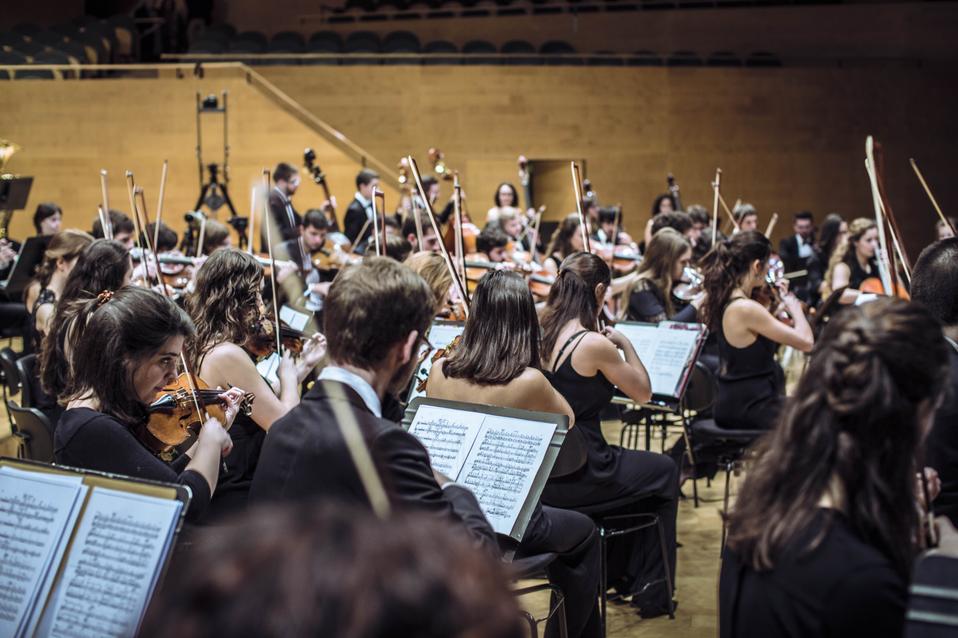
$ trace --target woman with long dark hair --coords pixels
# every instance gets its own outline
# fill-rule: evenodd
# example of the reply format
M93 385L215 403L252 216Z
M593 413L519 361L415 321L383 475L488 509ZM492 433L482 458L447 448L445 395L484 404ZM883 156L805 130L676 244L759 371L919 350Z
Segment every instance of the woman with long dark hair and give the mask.
M71 308L74 301L87 300L104 291L116 291L130 283L133 269L128 249L121 244L111 240L101 239L92 241L80 255L70 272L54 310L53 317L43 341L39 359L42 390L51 397L59 397L69 384L71 354L70 346L74 341L73 335L74 313Z
M947 372L947 346L938 322L923 307L893 299L884 299L842 312L827 325L806 372L776 429L761 441L729 517L729 535L720 584L720 622L722 638L786 635L796 638L850 635L897 638L902 635L909 575L921 533L916 496L916 452L930 425Z
M784 373L774 357L780 345L788 345L804 352L810 351L813 344L812 332L797 298L789 292L784 284L780 286L783 304L794 320L794 327L787 325L773 316L765 306L752 299L752 294L766 283L772 244L758 231L745 231L716 244L703 260L704 285L707 298L701 309L703 321L718 338L719 362L717 396L713 409L715 421L719 426L734 429L768 429L772 427L780 411L784 396Z
M243 393L235 387L221 395L227 402L226 424L210 418L202 427L195 444L185 453L169 464L159 459L134 434L149 418L147 408L160 390L176 378L180 352L193 327L187 315L171 301L156 292L129 286L117 292L104 291L92 298L75 301L68 312L75 317L73 371L69 384L61 397L66 407L54 435L56 462L71 466L161 481L184 483L191 489L192 499L188 515L194 521L201 518L217 485L221 454L228 454L231 446L226 430L239 409Z
M316 338L306 343L301 357L294 360L286 350L277 368L278 386L275 390L261 377L255 363L254 343L262 338L261 329L265 320L265 306L261 295L264 279L262 266L248 253L232 250L220 250L213 253L197 272L195 289L186 299L187 310L195 323L196 331L186 342L187 356L197 372L211 387L241 387L256 396L251 415L239 415L230 431L234 448L210 508L211 520L244 508L264 437L274 422L299 403L299 387L323 355L326 347Z
M678 490L678 470L673 460L665 455L610 446L602 434L600 414L610 404L616 387L636 403L647 402L652 394L649 376L630 342L619 331L606 327L600 331L598 322L606 292L612 283L611 272L607 263L595 254L580 252L564 258L540 319L542 334L541 357L546 376L573 409L577 427L587 443L587 461L582 469L568 476L551 480L543 493L543 503L571 509L634 497L632 504L624 507L622 512L651 511L659 516L668 549L668 567L674 576L675 536ZM660 553L656 531L610 540L609 581L602 585L614 587L622 594L635 593L633 600L644 617L666 614L672 593L664 585L665 566L659 559Z
M51 322L56 301L62 294L70 273L82 253L93 241L93 237L82 231L69 229L55 234L51 239L44 253L43 259L36 269L34 281L28 286L25 301L33 319L33 337L37 342L37 349Z
M562 262L566 257L576 252L584 250L578 215L574 213L567 216L554 232L547 249L543 265L550 273L557 273Z
M518 274L506 271L490 271L482 277L474 293L461 342L446 356L433 364L426 389L427 396L505 407L564 414L569 417L570 427L576 422L572 409L542 373L539 346L539 329L534 302L526 281ZM559 555L549 569L550 578L561 587L567 598L568 635L572 637L599 635L599 620L595 594L599 579L597 532L591 519L580 513L542 505L534 511L519 551L524 556L553 551ZM546 635L557 636L557 627L551 622Z
M683 321L688 322L695 321L698 308L704 300L704 295L700 293L682 308L678 308L673 293L674 286L680 282L685 270L691 264L692 248L688 240L677 231L670 228L664 228L653 235L643 259L639 266L636 277L628 289L627 299L629 303L622 308L627 320L656 323L666 320Z

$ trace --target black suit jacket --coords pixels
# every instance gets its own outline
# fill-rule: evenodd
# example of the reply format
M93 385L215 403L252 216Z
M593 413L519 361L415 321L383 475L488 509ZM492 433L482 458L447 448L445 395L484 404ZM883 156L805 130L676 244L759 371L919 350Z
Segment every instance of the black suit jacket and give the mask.
M779 254L783 262L786 272L790 272L804 268L805 264L803 259L799 257L798 250L798 243L795 235L791 235L780 240L779 249Z
M368 209L364 207L360 201L354 198L348 207L344 219L344 233L354 247L361 245L365 245L366 240L371 236L372 230L372 223L366 224L368 217ZM362 237L359 236L362 230ZM367 227L363 230L364 225Z
M316 382L299 405L273 424L266 437L250 493L250 503L286 500L332 499L354 503L368 504L367 498L332 412L331 402L336 400L329 395L325 384L336 385L344 391L351 410L355 415L394 509L422 511L464 525L481 545L493 552L498 552L495 533L483 514L475 497L468 489L454 484L442 489L435 480L427 451L418 440L393 421L377 417L369 411L361 397L347 385L332 381Z
M269 206L271 215L275 223L275 229L279 229L280 237L273 237L274 242L295 239L299 234L299 229L302 225L302 218L289 201L289 206L292 211L294 226L290 225L289 215L286 208L287 202L274 187L270 192L269 199ZM262 245L262 250L266 253L266 228L261 228Z

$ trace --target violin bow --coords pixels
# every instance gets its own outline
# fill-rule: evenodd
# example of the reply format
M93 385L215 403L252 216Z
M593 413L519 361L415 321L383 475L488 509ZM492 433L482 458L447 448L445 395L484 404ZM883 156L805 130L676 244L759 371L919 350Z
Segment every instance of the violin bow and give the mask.
M882 204L882 208L891 235L892 241L906 279L906 284L910 284L911 276L911 260L907 252L897 220L888 197L884 181L884 159L883 146L876 140L874 144L875 162L875 172ZM898 272L896 268L894 277L897 277Z
M576 208L580 224L580 232L582 236L584 250L591 253L590 232L588 222L584 214L582 206L582 196L581 179L579 167L575 161L571 161L570 165L574 194L576 202Z
M457 264L462 279L466 280L466 272L463 233L462 200L462 190L458 171L454 171L454 216L455 247L457 255Z
M154 249L158 244L163 205L164 204L165 192L168 170L168 160L164 158L161 173L161 177L158 196L156 226L155 224L152 248ZM144 212L146 210L144 206Z
M274 222L271 214L265 214L264 218L267 234L267 247L271 270L270 280L272 293L272 302L274 313L276 348L277 356L282 356L282 352L281 337L280 333L278 300L276 282L277 272L272 239L271 238ZM268 169L264 167L263 172L264 200L264 213L268 213L270 185L270 173Z
M912 168L929 199L941 222L950 229L954 236L958 236L958 233L949 219L944 215L931 190L927 183L914 158L910 158L909 162Z
M384 192L374 187L372 191L373 224L375 241L375 247L377 256L382 256L385 252L386 245L385 204L385 199ZM382 215L383 215L381 228L379 224L380 214L377 202L381 202Z
M101 225L104 238L113 240L113 230L109 215L109 206L107 182L107 173L106 169L101 169L100 172L101 197L103 214L103 218L101 218Z
M883 205L875 171L874 156L874 140L870 134L866 139L866 153L865 166L871 188L875 218L879 236L880 254L877 260L881 282L886 294L894 294L891 277L889 263L889 254L887 248L887 241L883 216Z
M210 418L208 412L200 407L197 395L197 384L184 353L181 349L180 356L180 362L186 375L198 420L204 422ZM143 237L148 245L148 250L141 249L141 253L144 264L146 264L148 252L152 255L156 272L156 279L165 297L170 300L170 294L166 286L160 278L160 265L151 236L147 232ZM140 226L140 211L134 200L132 210L136 225ZM143 218L143 227L148 226L149 222L144 199ZM133 176L132 171L127 171L128 182L133 183ZM142 196L143 191L139 189ZM225 460L223 464L225 471Z
M733 227L733 232L740 232L740 227L735 217L733 212L729 208L726 202L719 191L719 202L723 210L726 214Z
M141 239L142 230L139 221L139 217L136 212L137 206L135 199L135 190L136 188L133 171L127 170L125 175L126 179L130 206L135 228L135 244L142 252Z
M717 224L719 203L721 198L720 189L721 177L722 169L717 167L716 172L715 179L712 184L713 192L713 207L711 227L711 248L715 245L717 238L718 222Z
M104 238L110 240L112 239L112 233L108 232L110 230L107 219L108 216L104 214L102 204L98 204L97 209L98 217L101 223L101 228L104 234Z
M248 227L247 251L250 255L254 254L253 244L254 236L254 231L256 215L256 204L259 199L257 195L255 183L251 188L251 199L249 220Z
M409 154L407 160L417 188L423 201L424 208L437 239L442 237L430 202L424 188L418 166L414 158ZM470 300L467 288L459 275L445 246L444 242L439 239L438 244L447 268L460 295L465 315L468 319L469 313L468 305Z
M770 219L765 231L765 236L770 239L771 238L771 234L778 220L778 212L773 212Z

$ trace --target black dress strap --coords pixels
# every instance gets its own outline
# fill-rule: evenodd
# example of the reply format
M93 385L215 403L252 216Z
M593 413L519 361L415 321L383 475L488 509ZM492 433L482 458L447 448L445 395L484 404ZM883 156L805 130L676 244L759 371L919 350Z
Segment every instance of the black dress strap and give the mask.
M560 350L558 355L555 361L552 372L555 373L560 363L563 359L563 355L567 349L577 337L586 333L591 332L586 329L579 331L570 336Z

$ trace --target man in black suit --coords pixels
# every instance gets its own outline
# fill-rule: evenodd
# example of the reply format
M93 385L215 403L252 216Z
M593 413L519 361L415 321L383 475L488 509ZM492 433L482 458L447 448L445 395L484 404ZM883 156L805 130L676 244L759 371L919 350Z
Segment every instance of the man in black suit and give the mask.
M297 238L303 222L302 218L295 210L290 199L295 193L300 183L300 176L298 170L295 166L285 163L281 163L276 166L272 176L274 185L269 194L269 206L271 217L275 225L270 231L273 237L274 246L282 242ZM261 249L266 253L266 230L264 226L261 230Z
M379 174L371 169L363 169L357 174L356 181L357 190L352 201L348 207L344 219L344 233L359 253L363 252L367 242L373 231L373 192L379 183Z
M815 305L818 300L818 291L824 272L814 245L814 235L815 231L813 214L808 211L802 211L795 214L793 224L794 234L781 240L779 246L779 252L785 272L793 272L807 269L808 275L794 278L790 280L790 287L799 299L811 305Z
M403 413L394 395L407 385L416 366L419 347L433 315L433 295L426 283L410 269L388 258L367 257L361 264L342 271L334 282L326 299L324 321L330 362L296 408L274 423L264 444L250 494L251 501L334 499L367 504L368 498L346 448L333 411L334 401L347 408L356 420L375 463L393 509L427 512L458 527L498 558L498 540L469 488L452 482L432 469L427 451L419 441L397 424ZM565 592L570 636L599 636L599 627L596 597L599 573L598 539L595 528L589 518L576 512L537 507L518 554L559 553L548 574ZM547 633L554 636L557 629L551 622Z
M934 504L937 513L948 517L954 525L958 525L958 238L951 237L938 241L924 249L915 264L911 286L912 301L924 304L943 325L943 330L949 346L949 363L950 373L943 400L935 414L933 425L925 440L925 464L937 470L941 483L941 490Z

